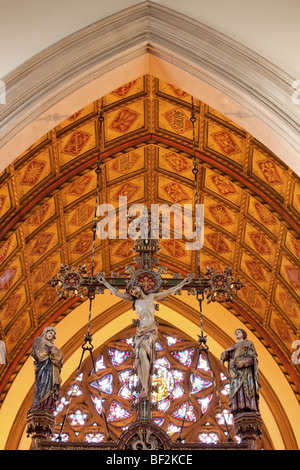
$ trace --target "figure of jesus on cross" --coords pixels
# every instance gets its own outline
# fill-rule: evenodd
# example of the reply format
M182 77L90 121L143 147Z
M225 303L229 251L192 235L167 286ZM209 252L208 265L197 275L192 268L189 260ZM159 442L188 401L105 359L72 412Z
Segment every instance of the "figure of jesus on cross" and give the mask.
M175 286L163 291L155 293L145 293L142 285L137 282L129 282L126 288L126 292L122 293L108 283L106 279L99 273L98 279L110 292L119 298L128 301L132 303L133 307L137 314L138 319L136 323L137 327L134 348L138 374L141 386L140 399L149 397L149 382L152 366L155 359L155 346L157 335L157 324L154 316L155 312L155 302L164 299L169 295L173 294L192 281L193 275L188 276Z

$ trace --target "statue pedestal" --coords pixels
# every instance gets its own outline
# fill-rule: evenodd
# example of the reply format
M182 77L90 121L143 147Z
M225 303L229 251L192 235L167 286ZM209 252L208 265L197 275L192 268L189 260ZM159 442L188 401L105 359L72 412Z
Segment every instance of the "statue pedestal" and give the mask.
M52 412L46 411L29 411L27 415L26 422L26 427L27 437L31 436L32 440L33 449L37 450L40 448L41 442L46 440L50 435L51 437L55 424L55 419Z
M238 434L241 438L243 442L247 442L249 449L256 450L257 446L257 440L262 434L263 421L261 417L260 413L253 411L246 411L237 413L234 417L234 426L235 434Z

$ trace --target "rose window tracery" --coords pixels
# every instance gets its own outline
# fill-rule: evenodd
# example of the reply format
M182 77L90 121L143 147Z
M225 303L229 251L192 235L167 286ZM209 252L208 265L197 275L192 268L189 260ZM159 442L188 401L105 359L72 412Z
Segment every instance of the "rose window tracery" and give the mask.
M233 439L232 418L228 408L229 381L226 370L215 357L210 354L210 359L224 412L222 414L218 397L216 393L210 368L206 358L202 353L198 358L198 343L176 328L165 323L160 323L156 347L156 358L152 372L152 401L153 405L152 418L155 424L161 427L174 441L180 436L186 442L220 443L228 440L224 419L226 419L229 431ZM138 380L133 353L134 327L128 327L95 351L94 360L96 375L90 357L83 363L80 374L75 382L75 374L69 378L63 388L61 397L56 410L56 426L53 439L57 438L60 432L62 441L75 441L96 443L105 441L108 437L105 424L106 418L112 440L116 440L129 425L137 420L136 406L138 395ZM63 429L62 424L66 414Z

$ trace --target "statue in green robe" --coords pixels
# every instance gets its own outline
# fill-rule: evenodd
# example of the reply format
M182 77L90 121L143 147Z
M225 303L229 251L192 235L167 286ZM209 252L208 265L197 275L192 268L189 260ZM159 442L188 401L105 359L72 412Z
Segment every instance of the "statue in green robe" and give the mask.
M261 386L259 376L257 354L253 342L247 339L247 334L245 330L241 329L235 330L236 343L222 353L220 359L221 363L227 362L230 381L230 386L229 403L233 416L239 412L250 411L259 412L259 391Z

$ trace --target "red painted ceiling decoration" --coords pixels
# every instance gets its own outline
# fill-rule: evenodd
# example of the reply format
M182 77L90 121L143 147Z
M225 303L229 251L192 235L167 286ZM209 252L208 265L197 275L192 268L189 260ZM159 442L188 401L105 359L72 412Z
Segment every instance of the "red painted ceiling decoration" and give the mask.
M96 183L95 162L101 151L102 166L100 194L101 202L116 205L120 195L127 196L128 204L194 204L195 197L194 176L192 172L193 144L193 131L190 119L193 98L184 91L150 76L143 76L103 96L104 126L101 140L98 119L102 98L69 117L63 115L61 123L36 142L2 173L0 179L0 330L7 347L7 365L0 368L1 402L21 366L30 354L33 338L47 324L56 322L80 301L74 300L58 301L55 291L46 281L57 273L61 263L76 267L84 263L91 266L92 228ZM229 307L259 338L282 367L296 393L300 392L300 373L291 360L293 340L299 339L300 315L299 217L300 213L300 182L298 177L272 153L232 120L194 98L196 117L196 154L199 166L198 181L198 202L204 204L205 216L204 246L201 251L201 273L207 265L221 270L230 265L247 287L240 290L234 305ZM134 257L131 239L97 240L95 270L109 274L123 271ZM184 240L171 239L161 242L160 264L168 266L170 272L197 273L197 256L195 252L186 250Z

